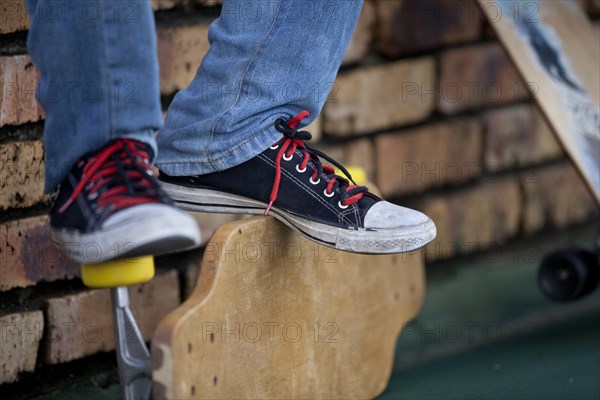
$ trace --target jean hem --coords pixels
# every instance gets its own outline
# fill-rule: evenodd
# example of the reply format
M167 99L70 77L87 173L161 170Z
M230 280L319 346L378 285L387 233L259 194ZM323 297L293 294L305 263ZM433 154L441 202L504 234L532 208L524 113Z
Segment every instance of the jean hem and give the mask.
M82 149L79 155L73 160L66 160L62 163L52 161L57 157L46 154L46 178L44 184L44 193L49 194L53 193L68 175L78 159L89 153L98 151L110 141L121 138L125 138L137 140L150 146L152 151L150 155L152 161L156 159L157 153L157 145L154 136L154 129L149 128L134 132L110 134L108 141L97 148Z
M205 161L160 161L156 163L160 170L171 176L185 176L202 175L215 172L219 172L239 165L251 159L261 153L282 137L282 133L276 130L272 125L266 129L261 131L237 146L229 149L222 153Z
M150 161L151 165L156 160L158 153L158 149L155 137L156 129L148 128L134 132L122 133L114 133L110 135L110 140L121 139L131 139L139 141L145 143L151 147Z

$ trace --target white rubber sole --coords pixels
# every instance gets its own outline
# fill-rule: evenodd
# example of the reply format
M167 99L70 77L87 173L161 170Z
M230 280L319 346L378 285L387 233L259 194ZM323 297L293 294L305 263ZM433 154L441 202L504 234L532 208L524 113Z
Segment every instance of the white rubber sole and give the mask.
M77 230L52 228L52 236L54 240L62 245L70 258L79 263L98 263L110 260L136 257L146 255L157 255L189 249L200 245L200 233L196 221L184 212L171 206L160 204L144 204L119 211L105 221L102 230L90 233L81 233Z
M272 206L270 214L294 230L312 240L326 246L350 252L370 254L383 254L409 252L424 246L433 240L436 235L435 224L430 219L419 225L390 229L358 229L350 228L346 229L316 222L292 214ZM244 214L263 214L267 206L265 203L240 196L214 190L187 187L161 182L163 188L181 209L191 211L213 213Z

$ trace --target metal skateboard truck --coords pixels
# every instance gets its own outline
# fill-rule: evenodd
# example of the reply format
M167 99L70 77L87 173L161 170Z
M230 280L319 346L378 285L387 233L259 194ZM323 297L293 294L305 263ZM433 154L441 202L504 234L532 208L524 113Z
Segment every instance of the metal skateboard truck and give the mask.
M151 398L152 378L151 356L130 308L129 291L127 286L146 282L152 279L154 275L154 260L152 256L146 256L133 259L116 260L97 264L82 264L82 280L86 286L94 288L110 288L114 318L116 350L122 398L126 400L146 400Z

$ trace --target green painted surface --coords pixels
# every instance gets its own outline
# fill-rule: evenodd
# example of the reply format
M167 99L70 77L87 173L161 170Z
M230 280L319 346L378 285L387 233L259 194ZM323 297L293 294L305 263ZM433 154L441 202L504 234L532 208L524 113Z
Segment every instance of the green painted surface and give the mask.
M576 245L591 249L597 230L597 226L573 230L558 237L538 238L503 249L500 253L494 252L444 264L435 265L428 269L427 295L422 310L416 319L407 325L399 337L396 353L396 364L388 387L380 398L387 399L600 399L600 290L583 299L567 304L552 302L543 296L537 285L537 273L540 260L551 251Z
M475 349L436 359L395 371L388 387L380 399L546 399L600 399L600 321L598 312L572 319L514 340L482 346Z

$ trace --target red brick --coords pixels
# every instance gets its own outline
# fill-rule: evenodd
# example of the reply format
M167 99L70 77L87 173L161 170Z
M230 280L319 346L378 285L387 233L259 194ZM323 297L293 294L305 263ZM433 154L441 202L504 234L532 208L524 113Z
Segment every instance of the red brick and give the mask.
M153 10L162 10L171 9L181 4L181 0L151 0L151 3Z
M43 115L42 109L35 99L35 91L37 83L37 71L28 55L17 55L15 56L0 56L0 127L6 125L16 125L40 120Z
M397 1L379 0L376 4L378 21L376 33L376 47L384 55L390 57L396 57L408 54L425 51L446 45L477 40L481 34L483 23L483 17L479 7L475 1L438 0L411 0Z
M427 261L449 258L459 254L467 254L493 246L501 245L518 234L521 214L521 201L519 187L517 181L512 178L504 178L494 181L488 181L476 186L464 188L451 193L432 196L421 200L415 206L430 216L437 226L437 238L423 250Z
M435 107L435 95L426 92L435 90L435 63L432 57L423 57L414 60L389 63L379 66L357 69L339 75L323 110L323 129L325 133L340 136L346 136L368 132L420 121L427 118Z
M320 141L322 136L322 118L321 113L311 124L301 129L307 131L311 133L311 138L310 142L313 146L314 145Z
M375 21L375 11L373 2L369 1L365 1L357 24L343 59L342 63L343 65L357 63L359 62L364 58L368 51L372 40L372 33Z
M430 188L448 185L456 185L472 179L480 174L481 168L482 142L481 124L475 119L458 119L452 121L427 125L390 134L376 136L377 184L384 196L401 195L418 192Z
M12 142L0 144L0 210L11 208L20 208L29 207L38 203L47 203L48 197L43 194L44 175L44 161L43 146L41 141L24 141L22 142Z
M160 66L160 88L162 94L170 94L183 88L187 87L194 77L202 59L208 50L210 46L208 42L208 25L193 25L191 26L185 26L162 28L158 30L158 55Z
M524 190L524 211L523 226L526 233L535 232L547 226L558 228L563 228L571 224L584 222L598 217L598 210L590 193L572 163L565 162L560 164L532 170L523 173L521 177Z
M465 110L493 105L504 104L520 100L527 97L527 86L522 81L500 45L495 43L491 44L477 45L448 50L443 52L440 57L440 63L439 110L444 113L450 114Z
M316 146L320 149L346 167L358 167L363 169L367 176L367 180L372 181L375 175L375 149L372 139L368 138L358 138L341 144L322 146Z
M79 276L79 265L69 260L61 249L51 240L49 231L48 218L44 216L23 219L0 224L0 274L2 278L0 282L0 292L17 287L24 287L31 286L44 281L49 282L64 279L71 279Z
M12 33L13 32L25 30L29 28L29 20L28 18L24 0L2 0L0 7L0 34Z
M44 362L51 364L61 363L81 358L102 351L112 351L115 347L113 317L109 290L92 290L81 293L48 300L47 317L48 327L45 339L45 347ZM145 340L149 340L158 322L168 313L179 305L180 293L177 272L171 271L156 277L151 281L143 285L130 287L131 308Z
M587 13L591 16L596 16L600 15L600 0L577 0L580 5L583 11Z
M39 344L42 337L44 326L43 315L41 311L33 311L7 315L0 317L0 384L13 382L17 380L20 372L32 372L35 368Z
M526 104L520 104L503 109L490 111L485 114L484 123L486 135L485 162L489 170L496 171L518 166L525 166L556 158L562 157L564 153L545 119L535 106Z
M200 5L204 7L207 7L219 5L223 3L223 0L185 0L188 2L192 4L195 4L193 3Z

